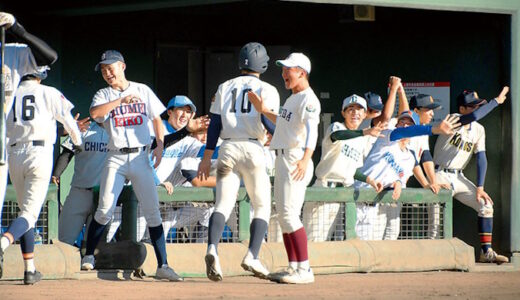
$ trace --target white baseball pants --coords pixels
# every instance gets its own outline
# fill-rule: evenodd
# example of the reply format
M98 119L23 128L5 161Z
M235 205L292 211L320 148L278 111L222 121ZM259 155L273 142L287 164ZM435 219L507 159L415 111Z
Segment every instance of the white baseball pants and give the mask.
M101 177L99 204L94 217L98 223L105 225L112 219L119 195L120 195L126 179L130 180L138 200L141 204L143 214L149 226L154 227L161 225L162 220L159 210L159 201L153 176L153 171L148 158L148 152L140 150L138 153L125 154L114 151L109 151Z
M274 184L274 192L276 203L276 209L278 213L280 225L283 233L291 233L303 227L300 217L301 211L305 196L306 188L312 179L314 168L312 161L309 161L303 180L297 181L293 180L291 173L295 168L295 163L303 158L304 150L300 148L293 148L291 149L285 149L277 150L277 156L275 162L275 168L276 172Z
M59 232L58 236L60 241L68 244L73 245L87 220L88 216L92 214L94 209L93 198L93 190L71 186L70 191L65 201L59 220Z
M267 172L264 153L262 145L257 140L227 140L222 143L219 151L219 155L217 163L217 175L215 211L223 214L227 221L235 204L240 183L240 178L242 178L253 208L254 212L253 218L257 218L269 222L271 207L271 186L269 177Z
M9 153L8 162L11 181L16 191L17 197L17 202L20 209L19 217L26 219L30 228L34 227L36 223L47 194L49 184L53 165L53 148L52 144L41 146L33 146L32 142L26 143L18 143L13 147L9 147Z

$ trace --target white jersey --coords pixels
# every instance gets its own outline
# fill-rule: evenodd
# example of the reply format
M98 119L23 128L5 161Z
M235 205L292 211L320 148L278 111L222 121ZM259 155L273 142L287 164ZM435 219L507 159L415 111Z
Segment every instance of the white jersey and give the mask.
M98 122L103 123L106 130L110 137L108 149L113 150L129 147L140 147L150 144L151 138L149 126L149 122L160 115L166 108L149 87L143 84L130 81L128 87L123 92L109 87L99 90L94 96L91 107L93 107L104 104L131 94L137 95L141 101L137 103L127 104L122 104L111 111L105 116L95 119Z
M483 126L475 121L458 129L451 135L439 135L435 145L433 161L437 165L444 169L448 169L463 170L470 160L473 153L477 153L485 150L485 130Z
M415 156L408 148L401 150L399 143L399 141L390 141L391 128L381 132L384 136L377 139L370 152L361 170L362 173L377 181L381 182L384 187L390 187L394 182L399 181L402 183L402 188L406 187L406 183L408 179L413 173L413 169L417 163ZM367 183L356 181L355 186L358 187L370 187Z
M252 91L261 96L266 106L277 113L280 103L279 95L275 87L265 82L261 81L258 77L251 75L243 75L227 81L219 86L215 95L215 99L210 108L210 113L221 115L222 129L219 136L223 139L257 139L263 144L266 139L265 129L261 121L261 114L259 114L248 100L247 95L247 91Z
M333 142L330 137L333 132L340 130L347 130L344 123L336 122L330 125L322 142L322 153L320 161L315 169L315 173L319 181L331 181L343 183L344 186L351 186L354 182L354 175L357 169L363 166L363 161L372 146L370 136L364 136L346 140L340 140Z
M179 161L186 157L196 157L200 150L203 145L200 141L196 139L191 136L187 136L170 146L164 149L162 159L160 164L155 171L160 183L161 182L167 181L174 171L174 169Z
M202 157L184 157L183 159L179 160L174 170L168 180L174 186L181 186L190 187L192 186L191 181L197 177L198 167L201 161ZM212 158L211 163L211 167L210 176L216 176L215 172L216 168L216 160Z
M20 84L16 93L12 109L9 114L7 120L7 135L9 138L9 145L20 143L34 141L43 141L47 144L54 144L56 140L56 121L62 123L76 145L81 144L81 136L76 122L70 112L74 105L67 100L60 91L52 87L42 85L34 80L26 80Z
M73 177L72 179L71 186L82 188L91 188L100 184L100 175L104 167L107 154L109 137L105 130L95 122L92 122L88 130L82 134L82 138L81 151L74 155L75 160ZM71 151L74 151L70 137L63 142L61 146Z
M9 43L5 45L3 73L5 77L5 87L4 87L6 103L5 109L5 113L7 116L12 105L12 101L20 81L21 77L27 74L35 72L37 69L37 65L30 49L26 44Z
M274 150L278 149L301 148L305 147L307 136L306 124L307 120L313 120L317 124L319 124L321 108L320 102L311 87L308 88L298 93L290 95L281 109L276 122L276 128L270 146L270 148Z

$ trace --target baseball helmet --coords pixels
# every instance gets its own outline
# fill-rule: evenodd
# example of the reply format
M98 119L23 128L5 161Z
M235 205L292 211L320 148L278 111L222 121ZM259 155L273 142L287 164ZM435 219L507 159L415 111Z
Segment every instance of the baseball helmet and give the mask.
M250 42L242 47L239 54L239 61L238 65L240 70L250 70L262 74L267 70L268 66L269 57L265 48L262 44L255 42Z
M49 67L45 65L46 66L39 66L32 72L25 75L38 78L41 80L43 80L47 78L47 71L51 69Z

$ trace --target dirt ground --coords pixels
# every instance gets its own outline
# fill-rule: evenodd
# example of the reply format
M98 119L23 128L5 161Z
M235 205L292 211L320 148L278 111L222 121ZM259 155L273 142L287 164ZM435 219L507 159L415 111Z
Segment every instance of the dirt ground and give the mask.
M422 273L387 273L324 275L316 276L316 283L307 285L284 285L262 280L252 277L227 277L220 283L211 282L205 278L188 278L182 283L159 282L152 279L127 279L45 280L33 286L24 286L21 281L0 281L0 299L136 299L287 299L378 299L520 299L520 272L496 272L474 273L452 272L426 272Z

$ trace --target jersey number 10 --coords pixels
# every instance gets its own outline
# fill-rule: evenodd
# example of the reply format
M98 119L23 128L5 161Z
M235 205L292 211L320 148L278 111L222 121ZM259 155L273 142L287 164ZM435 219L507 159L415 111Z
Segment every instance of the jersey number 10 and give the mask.
M35 115L35 109L34 105L35 101L35 97L32 95L27 95L22 98L22 112L21 117L23 121L29 121L34 119ZM15 98L15 103L13 103L13 121L17 123L16 106L16 100Z
M249 113L251 110L251 104L250 102L246 100L246 94L253 89L248 88L243 90L242 89L241 96L242 101L240 107L240 112L243 113ZM232 101L230 111L232 113L236 113L237 111L236 104L237 106L237 90L236 88L232 90Z

